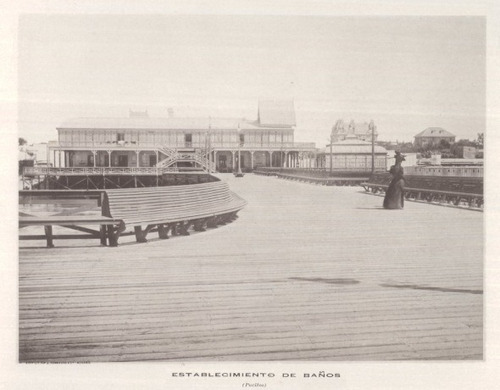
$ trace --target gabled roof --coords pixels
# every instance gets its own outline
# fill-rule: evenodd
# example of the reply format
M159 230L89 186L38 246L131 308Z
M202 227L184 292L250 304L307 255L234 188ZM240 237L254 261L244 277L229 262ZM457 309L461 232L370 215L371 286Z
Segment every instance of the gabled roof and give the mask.
M158 130L162 131L175 130L190 130L194 131L223 130L231 131L244 130L248 130L276 128L291 129L290 125L264 125L258 121L236 118L193 117L172 117L152 118L145 116L134 116L125 117L88 117L74 118L65 121L55 129L84 130L98 129L103 130Z
M296 125L296 121L293 101L289 100L284 101L270 100L260 100L258 108L258 121L260 126L271 127L291 127Z
M429 127L421 132L414 136L415 138L422 137L455 137L455 135L444 129L440 127Z
M57 129L98 129L121 130L193 130L231 130L235 131L239 128L243 130L261 128L254 122L236 118L220 118L198 117L191 118L181 117L158 118L140 117L135 117L112 118L108 117L86 118L76 118L68 120L62 123Z

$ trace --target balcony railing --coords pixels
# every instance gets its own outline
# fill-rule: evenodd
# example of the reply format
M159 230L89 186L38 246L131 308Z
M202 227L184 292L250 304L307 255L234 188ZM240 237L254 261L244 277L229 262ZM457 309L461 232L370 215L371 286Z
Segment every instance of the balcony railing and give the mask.
M44 175L57 176L76 176L99 175L160 175L164 173L175 172L179 172L179 168L175 167L160 168L154 167L68 167L64 168L44 167L25 167L22 173L26 176L40 176Z
M159 144L155 142L123 141L109 141L107 142L79 142L75 143L61 142L58 144L49 145L51 149L62 150L88 150L92 149L97 150L146 150L144 149L152 150L164 147L172 149L193 148L199 148L204 149L208 147L204 141L198 142L186 142L170 144ZM294 150L301 149L313 150L316 148L315 143L309 142L256 142L247 140L243 143L236 141L226 140L219 142L212 140L210 144L210 149L237 149L239 146L243 149L272 149L276 150L283 149Z

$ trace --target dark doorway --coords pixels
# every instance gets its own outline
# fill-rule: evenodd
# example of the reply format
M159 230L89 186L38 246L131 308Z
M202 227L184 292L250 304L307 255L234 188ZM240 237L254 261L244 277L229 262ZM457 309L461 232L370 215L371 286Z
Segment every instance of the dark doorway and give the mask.
M128 165L128 156L124 155L119 155L118 158L118 166L121 167L127 167Z
M150 155L149 158L149 165L150 167L154 167L157 163L157 160L156 155Z
M220 172L226 172L227 168L226 156L224 155L220 155L219 157L219 161L218 168Z

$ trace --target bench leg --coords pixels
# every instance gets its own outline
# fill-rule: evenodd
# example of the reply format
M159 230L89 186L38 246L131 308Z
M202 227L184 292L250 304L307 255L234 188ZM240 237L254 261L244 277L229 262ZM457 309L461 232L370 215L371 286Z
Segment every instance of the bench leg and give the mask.
M180 222L178 226L178 230L180 235L187 236L191 235L190 234L188 231L189 227L191 226L191 222L184 222L186 223Z
M109 246L114 247L115 247L118 245L114 227L113 225L107 225L107 236L109 244Z
M219 215L218 217L217 215L217 224L220 225L226 225L227 221L226 221L224 216L223 215Z
M179 235L178 223L170 223L169 226L171 230L171 235L174 236Z
M144 231L143 232L141 226L135 226L134 228L136 239L137 242L141 242L142 243L147 242L146 235Z
M53 241L52 226L50 225L45 225L44 228L46 238L47 242L47 247L49 248L53 248L54 246Z
M118 240L120 235L125 229L125 224L122 222L117 226L116 231L113 225L107 225L107 237L109 241L109 246L114 247L118 246Z
M193 229L196 231L201 231L201 232L206 230L204 226L205 226L206 220L207 219L199 219L195 221L193 225Z
M158 224L157 226L159 238L162 239L167 239L169 238L168 233L170 229L170 227L169 225L165 226L164 224Z
M210 217L207 221L207 227L210 228L217 228L217 218L215 217Z
M107 246L107 233L106 235L107 230L106 225L101 225L100 228L100 239L101 245Z

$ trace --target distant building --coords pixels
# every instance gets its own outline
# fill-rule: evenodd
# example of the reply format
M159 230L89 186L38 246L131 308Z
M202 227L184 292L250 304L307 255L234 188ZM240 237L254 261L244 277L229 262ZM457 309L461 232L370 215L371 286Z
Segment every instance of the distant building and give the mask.
M436 147L440 145L441 141L445 141L451 144L455 142L456 136L444 129L439 127L429 127L421 132L414 136L415 140L414 142L414 146L419 147Z
M33 160L34 164L43 164L47 163L47 147L48 147L47 143L37 143L29 145L24 145L19 148L18 155L18 160Z
M373 120L369 123L365 122L361 123L357 123L352 120L347 124L340 118L335 124L332 129L332 141L337 142L342 141L348 138L354 138L363 141L372 141L372 132L374 132L374 140L377 141L378 134Z
M476 158L477 151L476 147L472 146L461 146L454 145L454 147L452 147L452 152L459 158L472 159Z
M332 162L331 166L333 171L370 172L371 172L372 162L372 144L352 137L342 141L334 142L331 146L331 156L330 153L330 145L327 145L325 149L321 150L318 154L317 159L317 167L330 169L330 158ZM383 146L374 145L374 159L375 171L382 172L386 171L387 159L387 151Z

